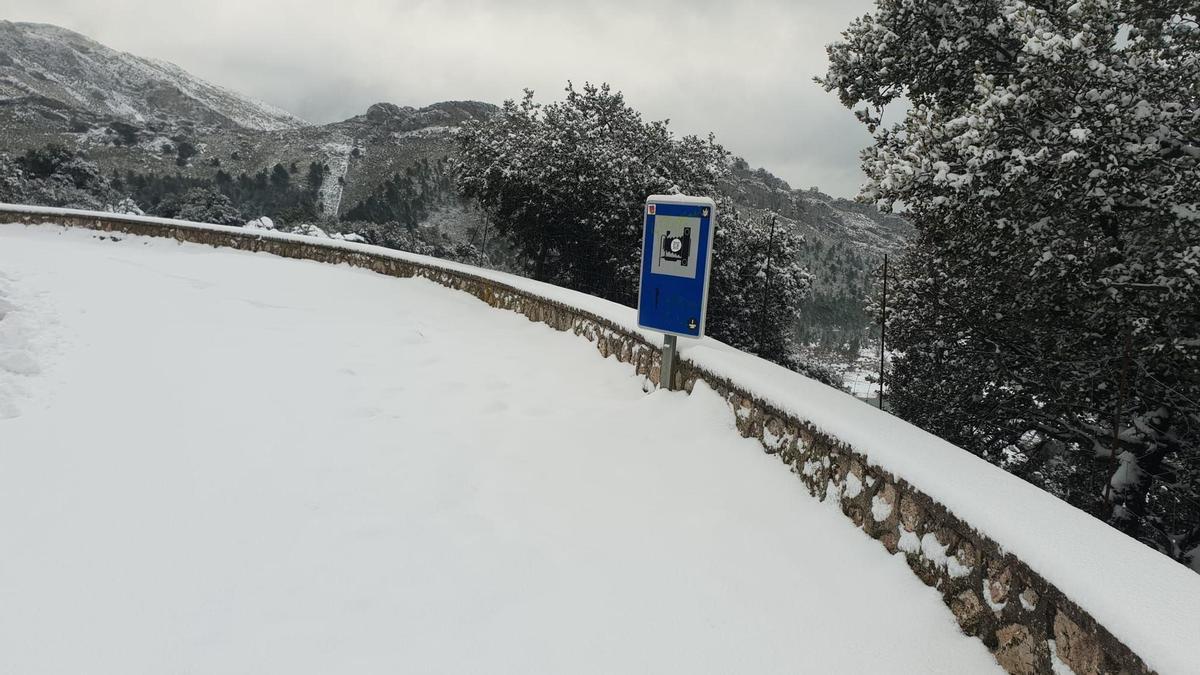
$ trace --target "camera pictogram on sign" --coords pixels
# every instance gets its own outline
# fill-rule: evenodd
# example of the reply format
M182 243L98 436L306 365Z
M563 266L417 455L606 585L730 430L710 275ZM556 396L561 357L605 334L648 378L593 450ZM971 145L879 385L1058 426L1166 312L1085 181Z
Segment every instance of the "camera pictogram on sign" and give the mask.
M682 235L673 237L671 232L667 231L663 236L661 251L661 258L668 261L677 261L683 266L687 267L691 254L691 247L690 249L692 227L684 227Z
M692 217L657 215L653 222L653 255L650 272L655 274L691 278L696 278L697 268L698 237L700 229L700 219Z

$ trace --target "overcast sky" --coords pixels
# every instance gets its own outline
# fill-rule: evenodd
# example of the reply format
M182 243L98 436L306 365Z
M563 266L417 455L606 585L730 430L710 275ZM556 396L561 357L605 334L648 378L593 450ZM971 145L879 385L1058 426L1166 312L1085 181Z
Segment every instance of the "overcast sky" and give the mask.
M371 103L385 101L418 107L442 100L473 99L499 103L532 87L542 102L559 98L567 80L608 82L649 119L670 119L677 133L714 133L729 150L803 188L815 185L836 196L854 196L862 180L856 155L870 138L849 112L811 80L826 69L825 44L835 39L852 18L871 10L872 0L729 0L607 1L535 0L495 1L272 0L4 0L6 19L53 23L85 34L116 49L171 61L201 77L281 107L313 122L331 122L364 112Z

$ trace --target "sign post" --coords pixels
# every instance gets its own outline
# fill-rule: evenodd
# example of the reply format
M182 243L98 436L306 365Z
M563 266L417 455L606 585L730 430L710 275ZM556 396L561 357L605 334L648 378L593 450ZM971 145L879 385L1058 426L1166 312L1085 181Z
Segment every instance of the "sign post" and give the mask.
M645 209L638 312L638 326L665 333L660 384L670 390L674 388L674 373L677 360L677 337L699 338L704 335L713 239L716 222L715 204L711 198L677 195L653 195L647 199Z

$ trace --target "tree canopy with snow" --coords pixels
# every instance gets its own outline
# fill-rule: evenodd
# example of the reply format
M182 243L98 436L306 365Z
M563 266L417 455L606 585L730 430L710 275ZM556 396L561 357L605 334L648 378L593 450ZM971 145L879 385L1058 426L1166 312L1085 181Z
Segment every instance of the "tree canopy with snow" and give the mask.
M1043 486L1182 561L1200 554L1200 182L1200 33L1195 2L960 0L877 0L875 12L854 21L829 51L831 66L820 82L856 112L875 137L863 154L867 196L883 208L904 207L920 232L902 263L888 318L889 346L898 350L891 398L897 413ZM911 105L901 121L884 126L883 108L903 99Z
M643 206L648 195L677 193L718 196L718 182L730 172L729 154L713 137L673 136L666 121L647 122L607 85L585 85L581 91L568 84L565 100L542 106L528 89L520 103L510 100L490 119L465 124L458 137L459 153L453 168L461 194L480 205L501 234L511 241L525 264L523 271L535 278L630 305L635 304L640 267ZM709 333L719 339L793 368L804 369L795 357L792 331L803 300L810 294L811 279L801 261L800 234L781 225L772 232L765 221L736 213L731 200L721 197L719 203L710 292ZM833 384L835 378L822 371L821 378Z
M768 217L751 218L737 211L730 199L718 200L719 225L716 231L714 249L714 267L710 281L709 313L711 317L709 333L728 344L813 376L833 386L840 386L840 379L833 373L797 359L794 326L804 300L811 295L812 278L802 261L801 236L795 230L774 222Z
M80 154L61 145L52 143L40 148L30 149L15 159L0 153L0 202L42 204L50 206L66 206L101 209L121 200L119 195L112 189L96 165Z
M491 215L499 230L514 242L535 278L628 303L634 299L640 262L641 212L646 197L652 194L715 194L718 177L725 171L728 154L711 136L675 138L664 121L644 122L638 112L626 104L623 95L604 85L585 84L581 91L568 84L564 101L543 105L535 102L533 92L527 89L521 102L507 100L499 112L487 120L466 123L458 137L459 155L455 168L462 194L477 201Z

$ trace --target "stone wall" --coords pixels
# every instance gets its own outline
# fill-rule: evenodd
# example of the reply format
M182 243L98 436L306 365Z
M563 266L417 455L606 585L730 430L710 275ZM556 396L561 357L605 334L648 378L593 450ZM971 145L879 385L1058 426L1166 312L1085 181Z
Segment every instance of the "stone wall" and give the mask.
M939 592L964 632L981 640L1010 674L1052 673L1052 651L1078 674L1123 673L1138 675L1150 672L1140 658L1034 570L910 484L872 465L868 457L820 431L802 418L777 409L734 384L683 359L678 370L676 386L690 393L700 379L727 401L741 435L759 440L765 452L776 455L817 499L836 501L845 516L890 553L902 552L916 577ZM330 263L343 263L398 277L421 277L473 295L493 307L510 310L593 342L601 356L629 364L658 386L660 348L600 316L476 275L378 253L265 235L252 230L208 229L113 215L13 212L0 207L3 220L28 224L51 223L100 231L153 236Z

